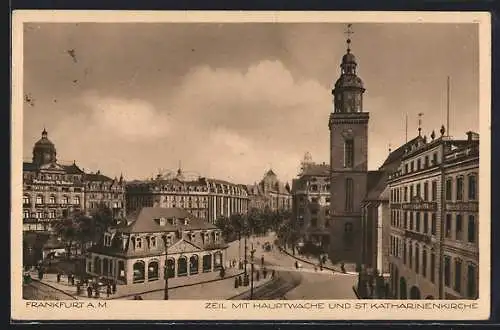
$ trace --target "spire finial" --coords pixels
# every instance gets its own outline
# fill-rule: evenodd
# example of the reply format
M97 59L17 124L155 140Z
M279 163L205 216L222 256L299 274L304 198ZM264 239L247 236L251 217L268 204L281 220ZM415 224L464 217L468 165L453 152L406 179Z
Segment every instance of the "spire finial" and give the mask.
M422 119L423 113L418 113L418 135L421 136L421 132L422 128L421 127L422 123Z
M351 35L355 33L352 30L352 24L347 24L347 28L345 32L345 33L347 36L346 45L347 43L347 50L348 54L350 52L351 36Z
M392 150L391 147L392 146L390 142L388 145L388 150L390 154Z

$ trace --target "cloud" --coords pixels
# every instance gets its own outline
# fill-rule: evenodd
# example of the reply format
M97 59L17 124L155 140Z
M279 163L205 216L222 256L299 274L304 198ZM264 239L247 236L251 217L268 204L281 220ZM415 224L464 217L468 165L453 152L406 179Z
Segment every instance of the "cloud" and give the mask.
M93 128L100 132L116 135L117 137L129 140L144 139L153 139L166 136L170 131L171 124L166 116L159 113L151 103L147 101L138 99L132 99L104 96L99 96L98 94L90 92L83 95L83 102L90 111L90 125L94 125Z

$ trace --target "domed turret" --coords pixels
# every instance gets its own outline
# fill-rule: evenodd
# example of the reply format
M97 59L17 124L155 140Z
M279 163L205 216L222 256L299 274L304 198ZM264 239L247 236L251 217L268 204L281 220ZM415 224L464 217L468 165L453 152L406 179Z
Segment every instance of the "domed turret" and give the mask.
M44 127L41 138L36 142L33 149L33 163L38 165L38 166L50 163L54 163L57 161L56 156L56 149L54 145L48 138L48 134Z
M350 46L351 44L351 39L347 38L347 49L346 54L342 57L342 61L340 65L341 69L341 75L337 80L334 89L331 91L334 96L334 112L341 113L362 112L362 97L365 90L363 82L357 75L357 62L356 57L352 54ZM351 26L349 24L347 35L354 33L350 30Z

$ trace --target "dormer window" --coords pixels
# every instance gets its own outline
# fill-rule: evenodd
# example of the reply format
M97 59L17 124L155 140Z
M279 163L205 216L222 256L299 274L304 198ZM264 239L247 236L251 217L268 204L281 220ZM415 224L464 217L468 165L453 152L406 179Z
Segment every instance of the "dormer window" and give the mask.
M174 225L174 223L175 219L173 218L169 218L168 221L169 224Z
M159 219L159 222L160 226L165 226L166 224L166 219L162 217L162 218Z
M136 238L136 242L135 246L137 249L141 249L142 247L142 238Z
M152 236L150 239L150 247L152 248L156 248L156 237Z
M187 225L185 226L189 225L189 220L190 219L186 218L184 220L184 225Z

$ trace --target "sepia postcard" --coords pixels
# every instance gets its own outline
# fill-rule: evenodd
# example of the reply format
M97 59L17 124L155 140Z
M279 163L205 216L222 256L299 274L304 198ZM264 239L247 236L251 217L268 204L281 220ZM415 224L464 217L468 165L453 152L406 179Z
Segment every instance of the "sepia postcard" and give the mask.
M12 32L12 109L11 308L13 320L477 320L490 316L490 185L491 37L489 12L340 12L14 11Z

